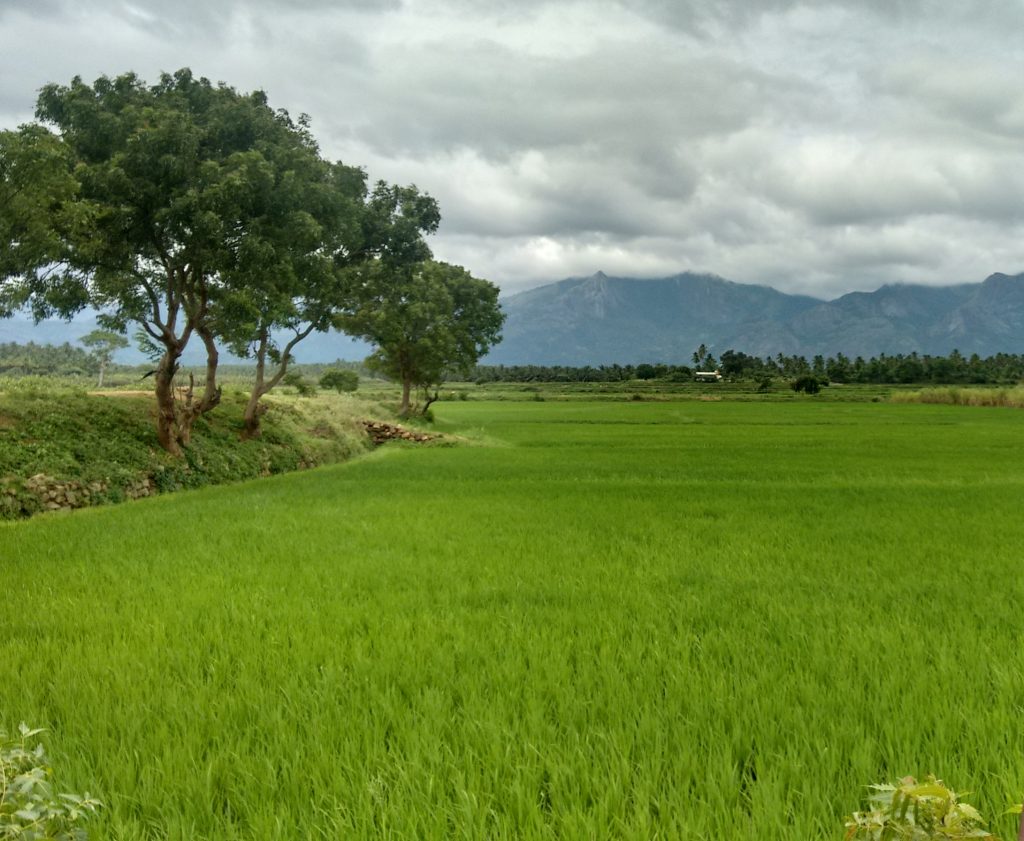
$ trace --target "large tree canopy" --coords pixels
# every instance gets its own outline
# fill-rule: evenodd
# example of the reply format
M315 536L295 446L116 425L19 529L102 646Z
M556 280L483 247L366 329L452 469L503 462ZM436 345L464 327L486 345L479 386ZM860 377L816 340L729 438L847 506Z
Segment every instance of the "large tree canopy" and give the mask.
M0 316L7 316L29 301L31 289L43 281L35 275L63 259L65 238L74 227L76 214L81 209L74 201L79 186L71 171L72 159L69 148L57 137L40 125L27 125L16 131L0 131ZM82 304L85 291L74 281L69 287L51 282L51 297L63 309L71 309ZM25 283L3 282L16 276L25 276ZM40 300L38 314L45 315L45 306Z
M341 328L372 343L376 347L368 361L371 366L403 385L401 413L407 415L411 410L411 391L416 387L427 389L442 383L449 372L466 373L500 338L500 330L505 317L498 304L498 288L487 281L475 278L464 268L440 262L426 261L407 268L394 269L382 261L366 267L362 280L362 294L356 304L338 317L337 322Z
M360 221L352 214L363 193L360 175L325 164L305 124L269 107L263 92L244 94L181 70L149 87L133 74L100 79L90 86L77 77L67 86L49 85L40 92L36 117L56 130L53 136L37 125L23 129L30 147L60 149L50 155L52 178L61 189L49 192L50 203L31 201L48 236L25 238L31 245L4 267L4 299L15 305L31 298L36 315L52 312L67 316L87 302L107 312L109 325L120 329L136 321L163 352L155 374L160 442L173 453L188 442L193 420L220 401L216 380L218 332L233 342L249 327L249 338L259 339L261 323L280 324L304 316L291 305L317 286L335 282L332 250L341 229L357 230ZM175 398L173 384L180 357L194 334L205 344L208 359L203 396L193 403L190 386L183 406Z
M469 367L496 341L502 321L495 288L458 267L433 262L424 236L435 231L441 218L436 201L416 188L378 182L370 189L364 170L323 159L304 116L294 122L286 112L271 110L263 92L243 94L182 69L149 86L133 74L44 87L37 102L38 124L0 134L0 317L28 303L37 317L53 314L68 317L88 304L104 312L105 326L123 332L133 322L160 355L155 374L158 439L173 454L188 444L194 419L220 402L217 384L218 341L256 362L256 379L245 414L246 432L258 435L260 398L285 376L294 346L312 332L340 326L375 343L378 367L404 384L403 411L408 412L410 388L439 382L447 369ZM195 335L204 344L208 360L201 397L193 400L193 384L176 394L175 376L182 353Z
M436 230L440 216L435 200L419 192L415 186L400 187L378 182L370 193L362 169L320 162L312 166L295 163L277 170L281 177L273 179L270 172L250 201L260 220L244 233L236 250L236 263L224 273L225 293L218 330L236 354L256 358L256 379L243 417L247 434L258 435L260 399L285 377L293 348L313 331L326 331L332 326L335 313L363 294L360 283L364 273L356 269L372 260L396 270L430 256L422 235ZM273 331L289 336L280 347L275 340Z

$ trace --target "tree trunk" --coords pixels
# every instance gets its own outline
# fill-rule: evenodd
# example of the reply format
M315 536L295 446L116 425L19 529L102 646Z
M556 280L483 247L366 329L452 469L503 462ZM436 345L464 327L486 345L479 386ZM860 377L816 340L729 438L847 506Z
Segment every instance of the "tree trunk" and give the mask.
M99 370L97 389L101 389L103 387L106 364L102 363L101 362Z
M195 405L190 402L185 412L181 413L180 424L181 438L184 445L190 443L192 429L196 420L201 416L213 410L221 402L222 390L216 383L216 376L219 359L219 353L212 334L206 329L196 328L207 350L207 357L204 387L201 399Z
M420 412L422 415L426 416L431 405L439 400L439 390L436 388L432 396L430 393L428 388L424 390L425 397L425 401Z
M243 424L244 426L243 437L247 439L255 439L261 437L260 417L262 413L262 406L259 401L265 392L261 389L254 388L247 403L243 416Z
M256 351L256 380L243 416L244 426L243 438L257 438L261 435L260 417L266 410L266 406L260 403L262 397L269 392L284 378L291 360L291 352L295 345L304 339L313 331L314 326L312 322L307 328L298 332L285 346L281 352L277 367L270 378L266 380L266 362L270 344L269 326L262 325L259 332L259 339Z
M408 417L411 407L411 392L412 384L410 379L404 377L402 385L402 401L399 413L400 417Z
M163 449L175 456L181 456L179 437L178 417L173 388L173 381L177 368L178 354L168 349L161 358L155 376L155 392L157 404L157 433L159 442Z
M243 438L248 439L259 438L261 434L260 423L260 399L266 393L265 382L265 373L268 333L265 329L260 332L260 340L256 350L256 362L255 381L243 415Z

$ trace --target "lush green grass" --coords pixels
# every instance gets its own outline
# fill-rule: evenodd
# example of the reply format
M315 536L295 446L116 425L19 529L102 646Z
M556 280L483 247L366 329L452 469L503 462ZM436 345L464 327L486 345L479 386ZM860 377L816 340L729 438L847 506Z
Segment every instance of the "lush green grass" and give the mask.
M1024 652L1021 647L1024 454L1020 412L939 406L803 402L789 403L445 403L437 406L440 427L478 437L479 447L386 449L347 465L0 526L0 572L5 588L0 630L0 726L45 725L59 784L99 794L108 805L94 828L96 838L546 838L821 839L842 837L842 815L858 806L865 784L908 773L940 775L993 816L1024 792ZM996 828L1010 836L1013 818L999 817Z
M173 459L159 448L154 425L154 397L141 392L95 394L40 378L7 381L0 391L0 519L21 517L39 511L44 503L26 486L24 480L41 473L55 481L86 485L95 481L103 485L91 502L122 502L135 483L146 478L160 492L249 479L347 459L370 448L359 419L390 414L375 403L345 395L323 394L312 401L275 394L265 400L268 409L262 420L262 436L257 440L241 440L244 394L228 390L216 411L198 420L185 459Z

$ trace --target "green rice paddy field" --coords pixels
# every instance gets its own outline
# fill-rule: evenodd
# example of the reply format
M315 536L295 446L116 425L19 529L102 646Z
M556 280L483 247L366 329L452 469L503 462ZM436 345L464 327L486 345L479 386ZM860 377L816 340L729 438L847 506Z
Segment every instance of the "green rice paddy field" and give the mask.
M991 817L993 830L1011 837L1017 820L1002 813L1024 793L1024 418L1019 410L920 405L818 403L810 400L781 404L710 402L449 403L437 405L438 426L476 441L464 447L387 447L348 465L0 526L0 727L43 726L59 788L98 795L107 805L89 827L92 839L519 838L580 839L840 839L845 815L860 806L867 783L935 772Z

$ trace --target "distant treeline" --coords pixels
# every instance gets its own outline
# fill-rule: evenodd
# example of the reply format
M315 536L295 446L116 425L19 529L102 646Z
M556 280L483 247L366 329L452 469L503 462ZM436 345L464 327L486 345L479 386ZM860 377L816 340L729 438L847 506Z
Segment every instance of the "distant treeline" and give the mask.
M701 361L700 370L717 369L724 378L736 380L780 377L791 379L812 375L824 381L839 383L899 384L1012 384L1024 380L1024 355L1002 354L981 358L976 354L966 357L955 350L947 356L881 354L868 360L858 357L851 359L840 353L833 357L815 356L811 360L798 355L761 358L728 349L716 360L710 356ZM500 382L616 382L633 380L689 381L696 370L688 365L646 364L635 365L567 366L518 365L476 366L471 377L477 383Z
M58 346L36 344L31 342L25 345L10 343L0 343L0 375L16 376L47 375L70 376L95 373L100 366L97 360L88 350L66 343Z
M0 376L68 376L93 375L98 372L99 363L95 355L83 348L66 343L59 345L24 343L0 343ZM364 380L373 376L363 362L352 362L337 360L331 363L298 364L298 370L302 375L315 379L328 369L354 370ZM231 379L252 378L252 365L227 364L221 366L223 373ZM147 362L135 365L112 365L109 370L115 372L133 372L139 375L154 366ZM202 362L194 366L182 364L182 370L201 367Z
M1006 385L1024 381L1024 355L999 354L982 359L977 355L965 356L956 351L946 356L883 354L866 360L861 357L851 359L842 354L831 357L777 356L773 358L761 358L728 349L718 359L708 356L701 361L700 370L716 369L728 380L756 380L767 376L791 379L811 375L836 383L899 384L975 384ZM480 383L505 382L615 382L638 380L691 381L696 370L693 366L643 363L635 365L603 365L599 366L479 365L472 369L470 380ZM86 350L67 343L57 346L31 343L0 343L0 375L14 376L41 375L71 376L95 373L99 369L95 357ZM328 368L355 370L363 379L371 375L362 363L340 361L301 365L302 374L315 378ZM120 370L143 370L146 366L112 366Z

